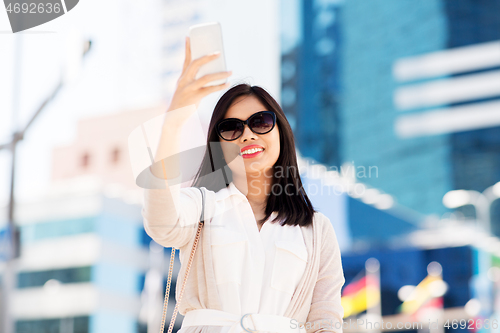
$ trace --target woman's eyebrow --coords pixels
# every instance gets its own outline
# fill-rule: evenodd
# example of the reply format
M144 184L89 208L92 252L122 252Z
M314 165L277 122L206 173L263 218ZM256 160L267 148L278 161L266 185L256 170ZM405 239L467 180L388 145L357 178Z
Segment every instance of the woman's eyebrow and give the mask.
M242 119L237 117L226 117L221 120L230 119L238 119L244 121L249 119L249 118L257 113L265 111L270 111L266 109L258 111L257 111L252 114L247 118L246 119Z
M224 117L224 121L226 119L238 119L243 121L245 120L237 117L226 117L225 119Z

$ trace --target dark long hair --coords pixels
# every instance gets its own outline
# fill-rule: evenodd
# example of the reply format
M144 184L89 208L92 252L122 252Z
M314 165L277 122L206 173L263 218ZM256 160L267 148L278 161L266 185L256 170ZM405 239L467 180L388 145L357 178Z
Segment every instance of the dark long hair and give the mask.
M293 133L284 113L278 103L267 91L260 87L243 83L232 87L220 98L216 105L209 125L207 141L207 148L200 167L191 186L203 187L215 192L229 185L232 180L232 173L225 160L219 140L215 127L218 122L223 119L228 109L236 98L240 96L255 96L268 110L276 112L280 141L280 154L273 168L273 186L278 183L279 193L271 192L268 197L265 212L266 216L259 222L264 223L275 210L278 214L275 220L285 221L280 225L296 225L305 226L312 224L315 211L303 187L298 170L295 145ZM279 172L282 177L275 177Z

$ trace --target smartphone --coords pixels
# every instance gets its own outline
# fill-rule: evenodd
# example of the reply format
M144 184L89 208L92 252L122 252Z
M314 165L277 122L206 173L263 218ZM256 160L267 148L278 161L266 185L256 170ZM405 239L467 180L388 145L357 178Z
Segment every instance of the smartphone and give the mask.
M221 55L215 59L201 66L195 78L196 80L205 75L220 72L227 71L224 51L223 47L222 32L221 26L219 22L211 22L207 23L194 25L189 28L189 33L191 52L191 59L194 60L203 56L219 51ZM227 83L227 78L225 78L209 82L203 86L205 87Z

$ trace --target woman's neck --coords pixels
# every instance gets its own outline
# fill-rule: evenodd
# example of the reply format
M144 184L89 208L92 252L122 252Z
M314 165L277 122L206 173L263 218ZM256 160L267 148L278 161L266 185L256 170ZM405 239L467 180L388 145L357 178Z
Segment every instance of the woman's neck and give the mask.
M272 173L272 169L265 172L267 173L260 172L257 174L235 175L233 172L233 182L237 189L245 195L253 208L255 206L264 209L267 202L268 196L271 192L273 181Z

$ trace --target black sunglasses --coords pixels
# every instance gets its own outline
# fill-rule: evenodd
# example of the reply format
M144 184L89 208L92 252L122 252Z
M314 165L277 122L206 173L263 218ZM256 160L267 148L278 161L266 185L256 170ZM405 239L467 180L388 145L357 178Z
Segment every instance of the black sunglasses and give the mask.
M227 141L232 141L238 139L243 134L245 123L255 134L265 134L271 131L274 127L276 123L276 114L272 111L260 111L252 115L245 121L235 118L229 118L219 121L216 126L216 131L219 137Z

